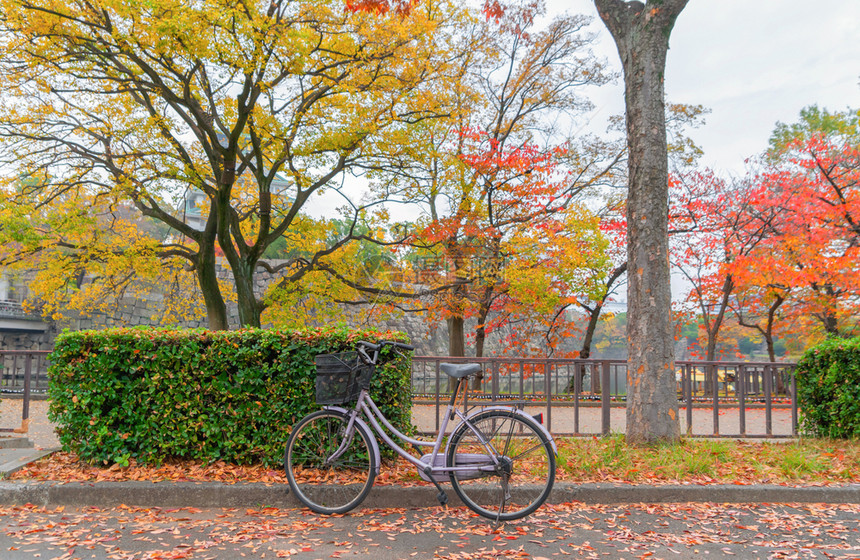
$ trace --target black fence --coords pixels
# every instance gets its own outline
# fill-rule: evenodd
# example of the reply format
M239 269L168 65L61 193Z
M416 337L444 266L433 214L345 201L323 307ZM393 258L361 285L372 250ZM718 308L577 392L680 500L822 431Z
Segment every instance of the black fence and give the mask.
M415 404L432 407L435 422L425 421L420 430L429 432L440 427L440 418L451 392L452 385L438 366L444 362L481 363L484 377L474 386L467 400L467 406L490 403L515 403L533 413L543 413L544 422L553 433L561 435L604 435L625 429L626 362L614 360L585 360L559 359L414 357L413 362L413 392ZM675 362L681 429L689 436L712 437L797 437L798 416L793 363L707 362Z
M9 351L5 350L0 353L0 397L5 397L11 394L20 395L22 400L21 409L21 426L15 428L4 427L10 421L6 418L2 418L4 426L0 428L0 432L7 432L26 433L28 429L30 400L33 393L46 393L48 383L47 372L49 351Z
M483 359L415 356L413 360L412 386L416 422L421 432L436 432L440 425L440 416L450 396L451 386L446 375L440 371L439 364L445 362L481 363L484 375L467 397L467 406L495 403L515 403L534 414L543 414L544 423L556 435L604 435L625 430L626 362L613 360L540 359L495 357ZM675 362L681 430L691 437L797 437L798 415L794 363L708 362ZM27 427L30 397L47 391L48 351L0 351L0 391L5 396L20 394L22 401L22 429ZM0 431L14 431L4 427Z

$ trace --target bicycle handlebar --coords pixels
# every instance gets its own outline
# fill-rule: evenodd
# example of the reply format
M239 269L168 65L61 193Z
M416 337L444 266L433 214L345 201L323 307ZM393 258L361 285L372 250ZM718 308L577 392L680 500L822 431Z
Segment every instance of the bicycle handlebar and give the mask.
M370 364L375 364L377 360L380 349L386 346L392 346L399 349L412 351L415 347L407 344L394 341L384 340L386 341L380 341L379 344L375 344L365 341L359 341L356 343L357 347L357 352ZM372 358L367 354L367 350L374 352L374 356Z
M365 341L359 341L355 344L362 345L368 349L373 351L377 351L384 346L388 345L405 350L415 350L415 347L407 344L394 341L385 340L378 343L380 344L375 344Z

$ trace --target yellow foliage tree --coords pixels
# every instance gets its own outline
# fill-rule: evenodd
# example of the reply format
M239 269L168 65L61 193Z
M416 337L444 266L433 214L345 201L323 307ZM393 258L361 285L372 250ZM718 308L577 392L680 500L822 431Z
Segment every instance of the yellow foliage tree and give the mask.
M241 325L259 326L263 307L254 289L254 278L268 248L293 228L300 228L301 212L310 197L351 172L360 172L403 124L421 120L435 104L429 85L435 78L434 62L447 51L434 34L438 21L447 17L444 4L431 3L408 14L352 12L339 3L310 0L259 2L156 0L144 3L130 0L2 0L0 65L0 136L3 140L2 163L11 176L25 178L29 188L14 199L25 215L47 204L62 221L63 197L74 207L92 206L89 221L77 212L79 234L68 224L62 244L54 234L41 237L57 251L40 251L40 258L54 257L68 263L52 270L80 266L95 276L93 252L135 254L135 259L110 260L117 272L125 264L148 281L147 267L175 269L179 258L195 276L211 329L227 328L226 296L216 274L216 260L222 256L231 269ZM120 202L134 207L139 215L162 224L167 234L159 238L133 232L133 219L96 243L93 236L102 203L115 209ZM202 195L199 224L189 223L180 209L196 194ZM312 260L289 262L287 281L300 281ZM56 286L36 284L43 298Z

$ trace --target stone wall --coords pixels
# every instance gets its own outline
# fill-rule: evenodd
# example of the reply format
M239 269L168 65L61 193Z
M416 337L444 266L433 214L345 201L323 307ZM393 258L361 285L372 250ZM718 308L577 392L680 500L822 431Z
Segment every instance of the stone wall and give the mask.
M0 332L0 350L50 350L57 335L64 329L77 330L100 329L117 327L157 325L163 298L161 294L155 293L145 299L121 298L111 312L71 318L59 322L47 320L48 330L44 333ZM445 321L430 322L424 315L406 313L390 318L382 324L367 324L368 309L360 306L344 305L342 317L345 323L352 326L363 327L371 326L383 330L393 330L405 332L417 348L416 355L448 356L448 330ZM485 344L485 356L499 355L505 351L504 340L510 335L511 329L507 328L490 333ZM256 287L258 295L262 295L268 285L277 279L259 271L256 277ZM468 338L468 334L474 331L475 324L473 320L466 323L467 343L466 355L474 355L474 340ZM194 320L186 321L177 326L189 328L206 327L205 316ZM238 324L238 314L235 305L228 305L231 324ZM578 349L578 340L572 340L566 343L565 351ZM225 279L230 278L231 273L225 266L218 273ZM541 341L533 341L537 346Z

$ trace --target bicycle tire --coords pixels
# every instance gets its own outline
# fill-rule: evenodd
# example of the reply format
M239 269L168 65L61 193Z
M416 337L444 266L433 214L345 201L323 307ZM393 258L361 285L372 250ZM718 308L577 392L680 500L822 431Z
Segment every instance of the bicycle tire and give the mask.
M531 514L543 504L549 495L554 483L556 468L555 453L549 439L535 421L517 413L501 410L487 410L474 416L468 420L491 444L490 448L498 460L498 464L490 459L488 449L465 423L460 425L452 436L448 452L447 463L449 467L458 467L458 456L462 457L461 465L475 468L469 472L459 473L452 471L450 478L454 491L464 504L478 514L498 522L516 520ZM479 475L477 470L484 470L474 462L481 453L488 456L484 469L496 465L491 471Z
M355 508L364 500L373 485L377 466L370 439L371 435L358 423L354 423L355 430L345 452L332 464L325 464L326 459L335 453L342 443L349 416L339 411L321 410L305 417L294 426L287 443L284 460L284 466L291 491L306 506L315 512L328 515L345 513Z

